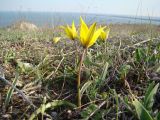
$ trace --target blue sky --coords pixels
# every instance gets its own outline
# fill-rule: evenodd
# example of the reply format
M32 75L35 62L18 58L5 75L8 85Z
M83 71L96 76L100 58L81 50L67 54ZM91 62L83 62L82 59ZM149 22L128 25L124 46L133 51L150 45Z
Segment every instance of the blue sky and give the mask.
M107 14L126 15L130 15L149 16L160 16L160 9L159 4L160 6L160 0L0 0L0 11L46 11L65 12L71 12L90 13Z

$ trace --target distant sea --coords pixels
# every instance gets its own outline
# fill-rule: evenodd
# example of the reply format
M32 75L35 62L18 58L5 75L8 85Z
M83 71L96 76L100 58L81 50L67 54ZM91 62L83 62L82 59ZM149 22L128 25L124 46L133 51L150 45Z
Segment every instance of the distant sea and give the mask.
M160 17L148 17L134 16L130 16L112 15L94 14L88 14L72 13L68 13L50 12L0 12L0 27L7 27L17 22L21 21L25 21L30 22L40 27L53 27L59 25L67 24L71 24L73 19L77 25L78 23L79 25L79 16L83 16L87 21L87 23L92 23L93 21L97 21L98 23L105 24L111 24L109 23L116 24L121 24L125 23L130 24L153 24L160 25Z

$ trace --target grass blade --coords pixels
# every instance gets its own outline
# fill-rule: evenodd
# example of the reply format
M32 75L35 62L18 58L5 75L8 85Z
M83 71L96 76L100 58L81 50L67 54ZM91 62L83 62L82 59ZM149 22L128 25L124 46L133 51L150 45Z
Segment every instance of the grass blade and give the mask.
M85 83L82 87L80 91L81 95L81 98L83 94L86 90L92 83L92 81L89 81Z
M151 110L154 102L154 96L156 93L159 86L159 82L154 88L154 83L152 83L149 87L146 93L146 95L144 101L144 105L147 110Z
M11 86L9 90L8 89L7 95L5 101L5 107L7 107L8 106L12 96L14 90ZM13 86L15 87L18 79L18 74L17 72L15 78L13 82Z
M153 120L153 119L150 114L142 104L141 104L136 98L133 102L134 107L136 108L136 112L138 116L139 119L142 120Z

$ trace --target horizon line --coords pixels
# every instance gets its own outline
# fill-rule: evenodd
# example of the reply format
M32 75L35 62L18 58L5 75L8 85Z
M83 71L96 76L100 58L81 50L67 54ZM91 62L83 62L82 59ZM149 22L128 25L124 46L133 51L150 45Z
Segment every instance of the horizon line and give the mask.
M27 10L29 11L25 10L22 11L18 10L0 10L0 12L23 12L38 13L69 13L80 14L84 15L82 14L86 14L90 15L88 14L94 15L98 15L105 16L106 15L113 16L117 17L115 16L121 16L134 17L138 18L142 17L155 18L160 18L160 16L151 16L147 15L149 16L143 15L135 15L129 14L131 15L125 14L113 14L109 13L111 14L105 13L100 13L86 12L79 12L65 11L33 11Z

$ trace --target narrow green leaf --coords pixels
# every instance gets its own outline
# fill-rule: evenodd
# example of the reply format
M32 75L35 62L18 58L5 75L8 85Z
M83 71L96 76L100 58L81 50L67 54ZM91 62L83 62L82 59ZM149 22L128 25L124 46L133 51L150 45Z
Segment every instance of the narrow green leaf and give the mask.
M87 81L82 87L80 91L81 97L82 97L87 88L94 82L90 81Z
M145 61L146 55L145 56L146 52L144 49L139 48L137 49L136 49L135 53L135 57L137 62L141 62L142 60Z
M116 116L116 120L118 120L118 117L119 105L118 95L114 89L113 92L114 90L114 94L116 102L116 112L117 112Z
M100 79L98 79L97 83L96 83L98 87L96 88L100 88L101 84L102 85L106 78L108 72L109 64L107 61L104 66L103 71L101 75Z
M153 119L150 114L140 102L139 102L136 98L133 102L134 107L136 108L136 112L138 116L139 119L142 120L153 120Z
M12 96L14 90L11 86L7 93L7 95L5 101L5 107L7 107L8 106ZM18 74L17 72L15 78L13 82L13 86L17 86L16 85L18 78Z
M149 86L145 94L144 102L146 99L147 99L150 93L154 87L155 83L156 82L152 82Z
M107 61L104 67L104 69L102 75L102 81L104 81L108 72L108 69L109 65Z
M137 48L135 53L136 59L136 61L139 62L141 61L141 56L139 48L138 50Z
M156 93L159 86L159 83L153 88L154 83L153 82L149 88L148 88L144 101L144 105L147 110L151 110L154 102L154 96Z

